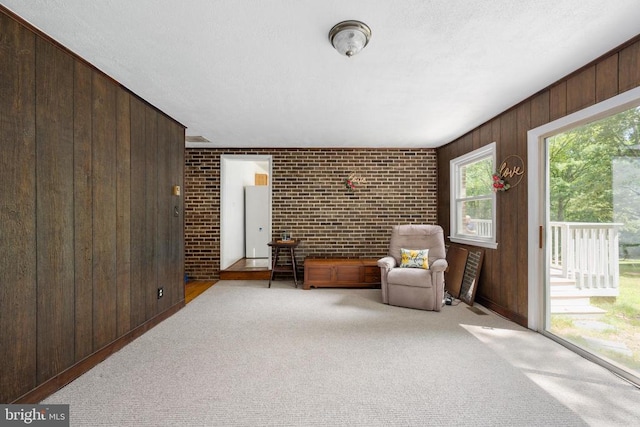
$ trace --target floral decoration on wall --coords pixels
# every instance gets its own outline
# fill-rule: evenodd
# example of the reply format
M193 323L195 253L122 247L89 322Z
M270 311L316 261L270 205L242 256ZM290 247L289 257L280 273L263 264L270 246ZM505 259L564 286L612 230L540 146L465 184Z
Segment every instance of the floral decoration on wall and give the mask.
M352 172L348 177L344 179L344 184L347 189L352 191L358 188L363 186L366 182L365 178L359 176L354 172Z
M495 192L508 190L511 186L510 185L502 176L499 172L494 172L492 176L493 182L492 186L492 190Z
M492 174L492 189L494 192L505 191L519 184L524 174L524 162L518 155L509 155L501 164L499 170Z

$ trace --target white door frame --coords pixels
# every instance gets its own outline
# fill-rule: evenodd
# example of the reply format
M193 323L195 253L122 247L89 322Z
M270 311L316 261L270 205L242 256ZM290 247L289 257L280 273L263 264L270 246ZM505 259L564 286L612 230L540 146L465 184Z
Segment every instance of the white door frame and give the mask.
M548 323L546 298L549 270L547 265L548 255L545 251L546 246L547 226L549 221L547 205L548 169L545 139L550 136L589 122L624 111L638 105L640 101L640 86L592 106L563 117L529 131L527 135L528 181L528 327L533 330L541 332L546 329L545 318Z
M234 183L238 185L230 185L228 174L231 172L229 163L236 162L244 162L248 163L263 162L268 162L268 186L269 190L268 201L268 228L267 232L270 237L272 230L272 180L273 176L272 167L272 155L244 155L222 154L220 158L220 238L219 242L220 246L220 270L226 269L239 258L244 257L244 250L237 252L236 256L229 258L227 248L233 243L237 243L238 240L242 242L242 246L244 246L244 222L242 221L242 229L240 233L232 231L226 225L235 218L244 218L244 202L243 183ZM230 187L234 187L233 191L237 193L232 196L241 201L242 207L227 206L230 195L228 193ZM269 251L268 260L268 265L271 265L271 251Z

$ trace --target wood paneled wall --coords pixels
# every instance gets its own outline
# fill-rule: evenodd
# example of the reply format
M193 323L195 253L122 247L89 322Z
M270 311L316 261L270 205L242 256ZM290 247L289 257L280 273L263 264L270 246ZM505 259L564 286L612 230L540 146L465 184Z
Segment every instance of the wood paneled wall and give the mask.
M173 185L183 186L184 162L184 127L147 104L100 72L0 8L0 140L2 152L0 211L0 403L12 402L72 367L154 318L183 303L184 245L183 198L172 195ZM157 299L157 287L164 287L164 298Z
M640 36L624 45L563 79L449 144L437 149L438 175L438 221L444 228L447 236L450 231L449 183L450 160L496 140L498 161L510 155L518 155L527 163L527 131L597 103L640 85ZM521 324L526 326L528 313L528 263L527 172L518 186L498 195L497 206L497 237L499 245L497 250L486 250L476 298L481 303Z

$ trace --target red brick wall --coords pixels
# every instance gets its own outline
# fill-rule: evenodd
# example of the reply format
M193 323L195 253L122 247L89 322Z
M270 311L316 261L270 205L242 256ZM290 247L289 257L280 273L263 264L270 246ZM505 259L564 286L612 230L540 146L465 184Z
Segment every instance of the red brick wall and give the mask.
M192 279L213 279L219 276L219 229L220 155L225 154L252 154L272 156L272 229L275 237L279 237L281 230L288 230L295 237L304 239L296 253L299 264L307 256L380 257L386 255L391 225L411 223L436 223L437 191L436 149L320 149L187 149L185 175L185 271ZM344 181L352 171L366 179L366 184L352 192L345 188Z

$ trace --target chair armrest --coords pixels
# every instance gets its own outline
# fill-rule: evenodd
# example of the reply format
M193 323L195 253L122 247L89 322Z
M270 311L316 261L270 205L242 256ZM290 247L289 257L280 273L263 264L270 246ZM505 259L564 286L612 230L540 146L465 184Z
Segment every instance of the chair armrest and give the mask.
M387 257L382 258L377 261L377 265L382 268L391 269L395 267L396 267L396 263L395 258L394 258L390 256L385 256Z
M448 262L444 259L436 259L429 267L430 269L434 271L443 271L443 272L447 269L448 265Z

